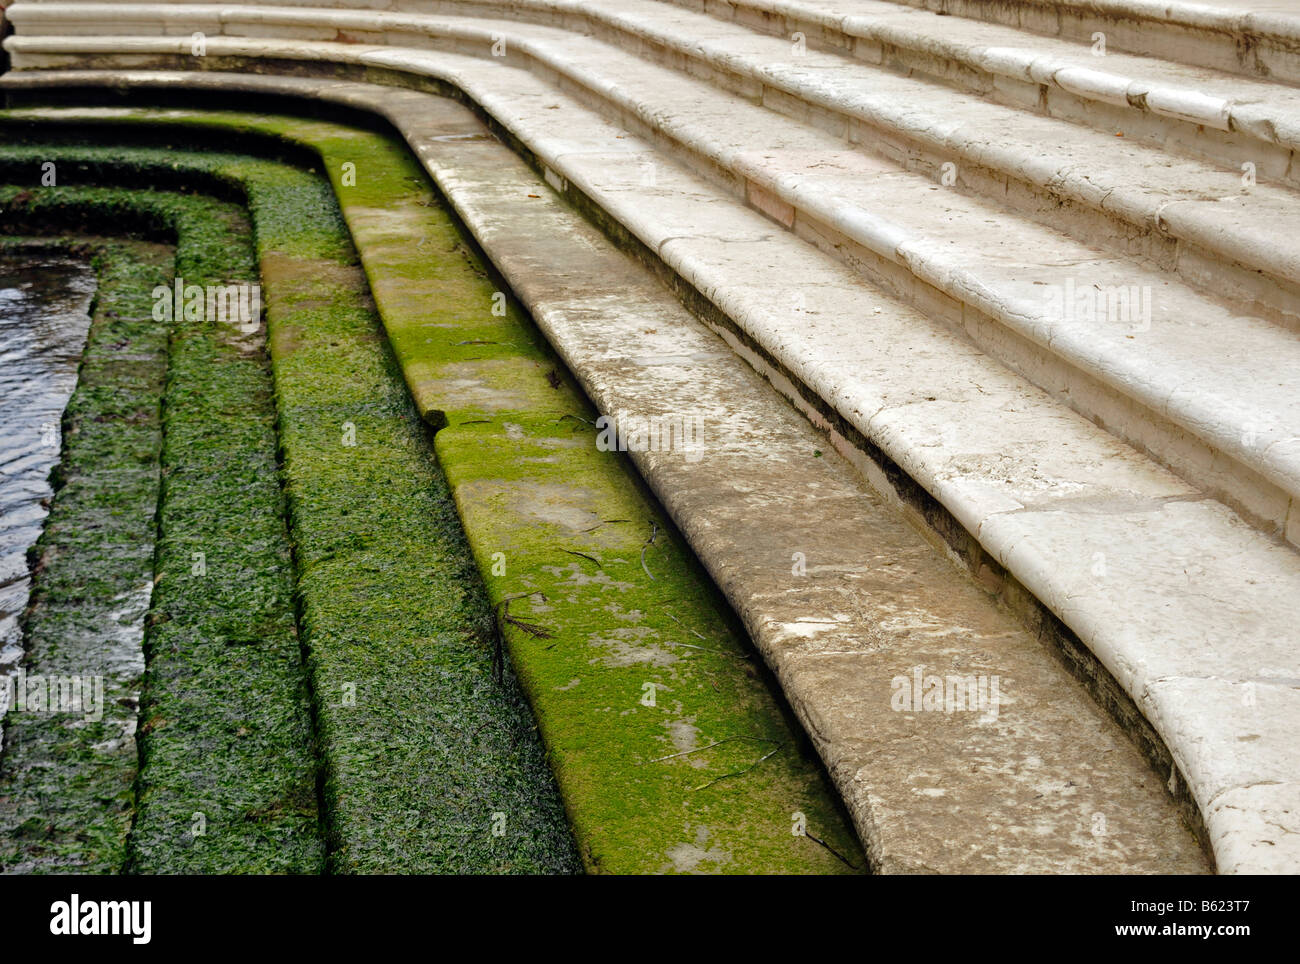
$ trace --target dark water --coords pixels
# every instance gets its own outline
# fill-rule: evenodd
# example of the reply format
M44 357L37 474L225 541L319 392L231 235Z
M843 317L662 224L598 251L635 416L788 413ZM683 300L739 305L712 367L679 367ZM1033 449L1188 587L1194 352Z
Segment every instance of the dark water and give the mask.
M19 618L28 601L31 585L26 552L38 540L52 493L48 478L61 453L61 417L76 383L79 362L89 327L89 306L95 288L93 275L86 263L50 256L19 260L0 256L0 715L9 699L5 679L15 671L23 653Z

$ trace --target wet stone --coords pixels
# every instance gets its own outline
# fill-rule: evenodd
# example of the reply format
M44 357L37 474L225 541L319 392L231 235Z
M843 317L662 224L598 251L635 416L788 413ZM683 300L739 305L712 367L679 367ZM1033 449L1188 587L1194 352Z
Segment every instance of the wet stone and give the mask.
M39 538L53 492L49 478L61 455L61 417L76 384L79 363L90 324L89 307L96 284L87 264L61 256L19 257L0 254L0 436L4 441L0 449L0 717L8 707L12 677L22 656L20 617L30 597L31 583L27 554Z

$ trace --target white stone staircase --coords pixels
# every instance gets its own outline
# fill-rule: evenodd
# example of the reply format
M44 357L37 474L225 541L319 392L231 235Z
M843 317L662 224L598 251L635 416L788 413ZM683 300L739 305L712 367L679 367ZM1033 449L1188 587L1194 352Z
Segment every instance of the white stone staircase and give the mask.
M652 0L374 3L245 5L19 2L10 7L11 88L38 70L161 67L326 71L340 64L369 78L416 86L434 79L463 93L541 167L551 185L637 249L738 352L813 421L877 487L942 536L942 546L1026 620L1059 619L1062 637L1080 642L1149 723L1203 818L1220 871L1300 871L1300 755L1291 736L1300 724L1300 391L1300 196L1294 189L1295 89L1259 78L1262 71L1288 77L1282 41L1244 61L1221 63L1208 25L1191 41L1165 18L1138 37L1106 31L1107 56L1092 57L1088 24L1143 4L1016 4L1023 18L1053 7L1057 25L988 23L868 0L744 0L697 9ZM1234 29L1282 37L1300 18L1254 16L1233 5ZM971 2L951 11L974 15L1010 6Z

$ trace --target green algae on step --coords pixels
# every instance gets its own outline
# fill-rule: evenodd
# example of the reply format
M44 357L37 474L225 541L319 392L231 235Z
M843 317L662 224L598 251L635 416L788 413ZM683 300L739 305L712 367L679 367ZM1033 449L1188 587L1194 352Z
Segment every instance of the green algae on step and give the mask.
M519 673L537 713L588 868L620 872L676 870L775 870L837 872L848 869L834 854L790 832L801 813L811 830L861 867L860 853L793 724L783 716L717 594L622 458L597 451L592 433L574 432L596 418L554 357L508 301L505 316L495 312L501 290L450 221L439 216L421 171L402 147L362 132L234 115L228 122L296 138L320 150L343 206L390 336L420 410L433 423L450 422L437 438L438 451L499 614ZM568 642L540 640L520 621Z
M286 491L299 576L297 596L316 696L331 869L337 872L575 872L581 866L530 714L513 678L493 678L493 619L426 433L388 350L328 184L288 167L225 156L216 158L224 175L237 176L247 192L259 241L276 378ZM176 155L165 159L200 169L214 157ZM116 155L125 165L157 154ZM499 836L493 833L497 813L506 815Z
M24 618L25 672L46 677L98 678L104 682L96 720L67 714L10 713L0 771L0 873L118 873L125 867L137 757L134 735L142 665L123 651L123 631L128 648L139 648L129 624L143 616L152 579L161 436L159 405L166 366L167 333L150 319L147 292L170 277L172 251L160 245L97 239L82 243L41 241L42 248L75 252L92 259L98 277L93 316L75 390L64 413L63 448L49 517L33 553L35 577L31 602ZM23 250L33 242L0 238L0 250Z
M164 412L163 486L154 606L147 643L147 687L141 708L142 756L132 866L138 872L317 872L322 865L310 712L292 605L292 568L276 459L275 409L269 365L261 348L233 325L174 320ZM180 215L177 273L188 284L256 283L249 226L236 206L190 197ZM185 243L199 229L214 243L201 256Z
M301 137L320 151L362 256L371 288L417 403L429 421L447 422L435 442L522 681L536 711L589 869L612 872L725 871L843 872L849 869L836 852L862 867L861 855L800 735L720 596L624 456L599 450L591 427L597 416L562 364L438 206L420 167L403 146L367 133L340 131L324 137L314 127ZM801 819L832 851L791 830ZM347 163L366 175L349 181Z
M493 677L493 619L426 431L402 384L326 182L288 169L277 173L277 186L253 177L246 184L258 228L297 563L302 626L311 656L318 725L326 766L325 795L330 827L332 869L343 872L566 873L580 869L563 810L527 707L512 676ZM261 216L273 195L288 211L305 207L333 214L312 244L296 243Z
M623 460L597 451L591 434L575 432L596 417L537 335L511 307L504 317L492 312L499 289L433 201L421 172L403 149L374 135L317 124L223 115L213 120L301 140L323 152L400 361L421 412L436 422L442 412L453 427L440 433L437 446L522 679L539 719L588 868L611 871L720 870L840 872L849 869L834 853L790 832L798 819L861 867L861 856L828 788L706 578ZM538 639L538 629L568 645Z
M140 764L135 787L136 816L128 843L128 868L145 873L314 872L322 862L309 710L292 606L292 572L277 469L271 377L264 355L233 327L180 318L164 329L168 334L168 366L163 398L162 493L158 504L153 596L144 645L147 664L139 725ZM177 238L176 273L189 284L225 284L256 279L248 225L239 207L209 198L128 190L64 187L7 193L29 223L88 223L116 231L131 222ZM153 286L136 292L152 325Z

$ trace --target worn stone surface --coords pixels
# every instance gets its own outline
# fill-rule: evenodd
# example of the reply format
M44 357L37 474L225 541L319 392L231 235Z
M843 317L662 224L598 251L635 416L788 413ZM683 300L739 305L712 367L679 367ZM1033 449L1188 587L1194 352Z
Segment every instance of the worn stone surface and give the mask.
M997 105L814 51L795 57L784 42L670 8L640 0L622 0L615 11L601 14L610 43L510 21L366 11L232 10L187 4L162 9L169 22L192 24L210 16L213 31L260 36L268 24L314 41L326 37L314 13L341 29L373 21L389 26L388 42L489 57L492 36L508 36L505 61L539 71L654 141L667 140L672 153L847 262L894 295L940 314L1004 363L1284 539L1297 532L1295 498L1300 489L1300 446L1294 438L1297 341L1287 327L1242 313L1241 300L1292 314L1300 310L1295 254L1275 242L1300 224L1300 203L1286 190L1258 183L1246 191L1240 174ZM455 67L455 58L429 61L413 50L375 54L362 46L285 48L282 40L242 40L262 56L318 56L422 70ZM601 168L605 188L616 182L637 190L659 159L638 153ZM645 61L651 51L673 44L712 84ZM29 29L70 29L61 9L86 18L91 6L43 5ZM113 30L147 30L157 6L118 5ZM51 41L105 50L144 42L115 38ZM1215 284L1235 298L1222 302L1176 279ZM738 103L732 92L753 86L764 106ZM1212 332L1224 352L1201 352L1202 332ZM212 52L236 49L241 42L212 38ZM554 146L562 154L594 147L586 141ZM39 48L40 36L16 41L19 51Z
M1199 867L1190 838L1171 816L1163 793L1119 733L1041 647L938 554L833 453L819 453L820 439L736 355L548 192L521 209L519 198L539 191L535 175L494 141L444 139L466 123L432 124L427 99L389 106L448 196L603 412L618 414L626 426L639 418L699 417L703 451L647 451L632 456L740 613L774 669L853 809L874 864L883 871L1133 870ZM902 712L894 704L891 682L920 664L930 673L1002 677L1007 698L994 721L976 712ZM1095 837L1090 831L1095 814L1107 814L1110 830ZM1101 754L1079 753L1088 743Z
M254 20L237 10L219 26L262 37L211 39L209 54L331 61L439 78L461 88L544 165L551 185L592 204L713 304L748 341L741 351L815 416L840 418L930 492L1015 577L1081 637L1159 730L1206 818L1221 869L1284 869L1294 865L1298 826L1287 734L1298 717L1292 600L1300 597L1300 573L1293 550L1272 542L1197 489L1060 404L1061 399L1280 533L1295 533L1292 392L1270 390L1294 346L1287 331L1237 310L1230 299L1291 311L1294 251L1278 243L1298 209L1289 192L1273 187L1242 196L1239 175L1030 115L936 91L821 54L788 64L788 43L709 26L698 40L675 40L673 57L709 82L689 81L653 61L664 53L631 52L553 28L466 17L416 25L408 14L382 21L390 46L263 38L295 20L264 8ZM1026 270L1060 282L1062 266L1088 263L1088 284L1172 280L1177 292L1151 330L1103 335L1033 310ZM148 62L185 44L141 36L105 40L59 37L11 41L20 66L55 66L114 55ZM1269 686L1269 699L1181 698L1209 660L1223 679ZM927 203L914 168L933 169L945 154L956 157L964 195ZM868 119L881 153L900 168L829 149L856 121ZM494 27L505 32L512 56L494 62L487 41ZM1229 300L1226 311L1187 283L1217 282ZM760 75L767 114L737 98ZM772 218L820 244L825 255L772 226ZM359 13L346 10L313 24L347 27ZM899 201L886 215L872 209L870 192ZM970 338L1020 371L1016 376L970 345ZM1221 319L1196 336L1185 324L1201 317ZM1037 226L1059 202L1059 231ZM1154 258L1167 275L1155 274L1132 255ZM1196 342L1213 337L1217 348L1198 352Z
M602 410L632 417L690 415L702 418L702 457L678 450L633 455L759 643L850 805L875 867L886 872L967 871L1186 872L1204 867L1194 840L1180 824L1162 785L1127 740L1040 644L918 534L840 458L740 360L647 276L549 192L519 160L494 141L474 136L483 130L461 107L421 95L390 92L382 96L443 189ZM910 680L916 666L923 676L999 679L997 706L908 710L897 705L896 677ZM336 94L361 103L368 89L337 85Z

